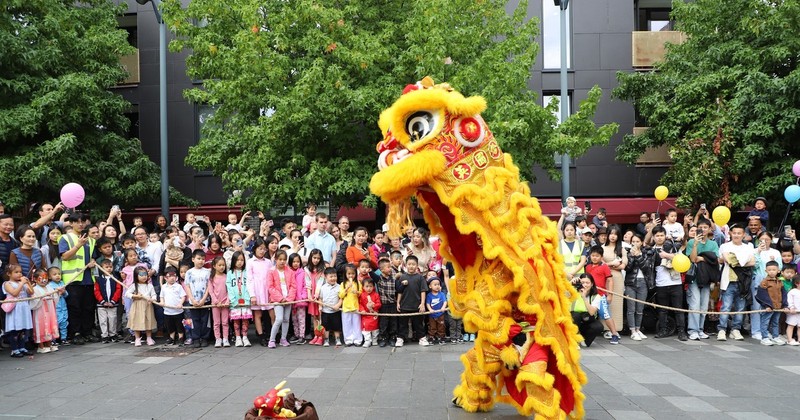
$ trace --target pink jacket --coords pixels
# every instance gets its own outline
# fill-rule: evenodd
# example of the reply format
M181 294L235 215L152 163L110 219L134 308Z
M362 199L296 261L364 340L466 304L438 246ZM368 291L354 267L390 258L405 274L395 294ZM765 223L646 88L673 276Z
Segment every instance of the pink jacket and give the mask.
M306 273L305 269L301 268L293 272L295 280L296 286L296 295L294 300L304 300L308 298L308 294L306 288ZM294 305L296 307L307 307L309 302L302 302Z
M279 272L277 268L270 271L268 275L268 286L270 302L277 303L284 299L288 301L292 301L295 300L296 292L296 284L294 272L286 265L283 271L288 292L288 294L284 296L281 286Z

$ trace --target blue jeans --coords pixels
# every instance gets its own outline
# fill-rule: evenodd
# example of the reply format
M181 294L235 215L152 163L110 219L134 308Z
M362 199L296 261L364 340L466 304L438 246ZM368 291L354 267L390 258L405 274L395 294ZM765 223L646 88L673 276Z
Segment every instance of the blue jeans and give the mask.
M768 338L770 334L773 338L777 338L779 335L779 326L780 312L769 312L761 313L761 318L760 331L762 338Z
M689 284L689 286L686 292L687 303L690 310L703 311L707 310L710 296L710 289L708 286L701 288L694 282ZM706 314L688 313L688 332L690 333L694 332L699 333L703 331Z
M210 309L191 309L189 310L192 321L191 337L193 340L208 339L209 333L208 325L210 314Z
M761 333L762 327L762 313L750 313L751 332L751 336L756 334ZM760 303L755 299L756 293L758 287L760 282L753 281L751 293L752 294L751 303L751 310L759 310L764 309Z
M723 293L722 296L722 307L720 311L725 312L732 311L739 312L744 310L746 302L740 295L738 282L731 282ZM743 319L743 314L738 314L733 316L733 321L731 326L731 330L741 330ZM724 314L719 317L718 331L726 331L730 315Z

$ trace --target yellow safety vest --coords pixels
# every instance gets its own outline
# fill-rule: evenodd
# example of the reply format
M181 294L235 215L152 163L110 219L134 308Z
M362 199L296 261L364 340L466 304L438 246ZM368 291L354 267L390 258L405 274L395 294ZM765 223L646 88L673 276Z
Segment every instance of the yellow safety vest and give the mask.
M81 282L83 278L83 270L86 265L86 246L82 246L77 251L74 258L69 260L62 260L62 280L66 286L67 285L75 281ZM77 235L72 232L65 234L62 237L67 243L70 250L77 244L79 239ZM89 257L92 255L96 241L90 237L87 243L88 247Z
M583 253L584 246L582 240L576 239L571 251L567 245L565 240L560 240L560 251L564 260L565 272L569 272L580 264L581 257ZM585 271L581 268L576 274L581 274Z

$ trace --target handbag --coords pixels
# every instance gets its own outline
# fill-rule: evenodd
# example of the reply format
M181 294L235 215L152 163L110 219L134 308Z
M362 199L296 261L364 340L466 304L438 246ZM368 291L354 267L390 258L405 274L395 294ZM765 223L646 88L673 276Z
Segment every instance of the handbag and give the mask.
M12 312L15 308L16 304L16 301L13 301L11 297L9 295L3 302L0 306L1 306L3 311L7 313L8 313Z

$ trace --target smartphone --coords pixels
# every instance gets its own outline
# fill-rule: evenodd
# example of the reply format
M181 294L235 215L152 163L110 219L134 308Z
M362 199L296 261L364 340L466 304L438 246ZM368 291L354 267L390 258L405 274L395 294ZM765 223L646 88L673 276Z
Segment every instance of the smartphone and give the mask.
M220 222L216 222L215 227L216 228L220 228L222 227L222 223Z
M119 205L116 205L116 204L112 206L112 212L116 212L115 213L120 211L120 209Z
M179 222L179 215L177 214L173 214L172 218L172 222L176 224Z
M266 221L267 226L272 227L274 225L274 221L270 219Z
M591 202L589 201L585 201L584 203L586 211L590 211L591 209Z
M789 237L791 233L792 227L791 225L785 225L784 228L784 233L786 237Z
M702 203L700 206L701 209L705 210L707 208L705 203Z

